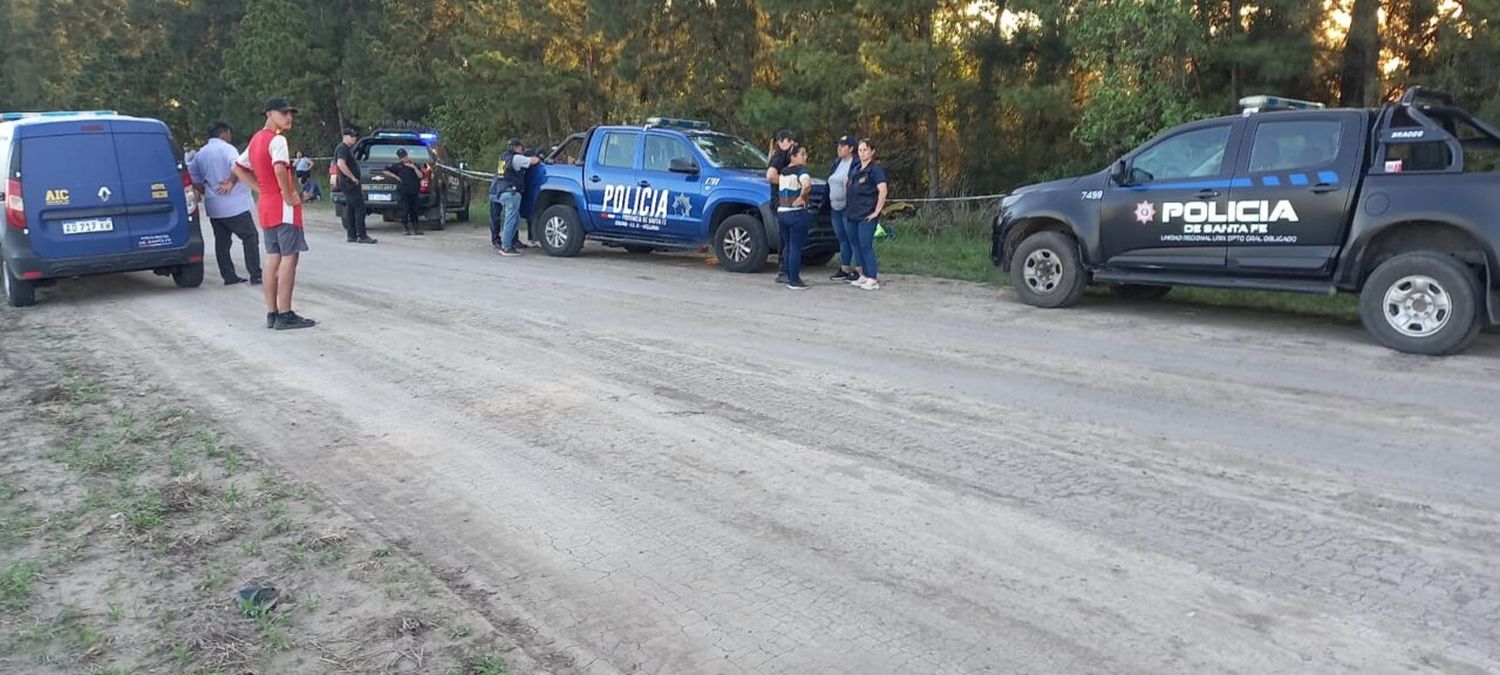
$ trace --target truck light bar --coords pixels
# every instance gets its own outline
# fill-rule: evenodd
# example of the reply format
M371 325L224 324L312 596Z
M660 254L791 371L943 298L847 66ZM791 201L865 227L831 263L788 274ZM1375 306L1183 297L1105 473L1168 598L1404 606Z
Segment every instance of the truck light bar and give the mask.
M1263 111L1284 110L1308 110L1323 109L1327 107L1322 103L1272 96L1258 95L1241 98L1239 102L1244 114L1248 115Z
M660 127L684 129L699 130L706 130L710 129L710 124L705 121L694 120L678 118L660 117L651 117L646 120L646 127Z
M94 111L57 111L35 112L12 112L0 113L0 121L15 121L23 119L43 117L101 116L111 116L119 114L113 110L96 110Z

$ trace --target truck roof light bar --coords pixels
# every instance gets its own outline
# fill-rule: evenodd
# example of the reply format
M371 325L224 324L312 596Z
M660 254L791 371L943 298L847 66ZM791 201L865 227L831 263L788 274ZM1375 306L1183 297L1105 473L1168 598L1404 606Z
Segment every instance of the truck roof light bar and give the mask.
M695 130L707 130L711 128L710 124L705 121L665 117L651 117L646 120L646 128L671 128Z
M1318 110L1327 107L1322 103L1274 96L1259 95L1241 98L1239 103L1244 115L1248 116L1260 112L1283 110Z

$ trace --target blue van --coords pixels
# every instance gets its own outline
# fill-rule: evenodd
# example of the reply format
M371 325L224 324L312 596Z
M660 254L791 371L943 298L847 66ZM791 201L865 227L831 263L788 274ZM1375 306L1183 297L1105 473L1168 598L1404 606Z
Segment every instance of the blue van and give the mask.
M122 116L111 112L0 113L0 167L6 174L0 193L3 197L5 226L0 232L0 275L8 304L19 307L34 304L36 287L63 278L146 270L172 277L178 287L199 287L203 278L204 243L199 227L197 201L167 126L158 120Z

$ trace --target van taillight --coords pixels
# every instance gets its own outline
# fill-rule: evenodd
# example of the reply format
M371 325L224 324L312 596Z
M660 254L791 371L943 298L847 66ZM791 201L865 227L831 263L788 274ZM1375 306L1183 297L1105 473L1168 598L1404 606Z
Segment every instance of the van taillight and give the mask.
M18 229L26 229L26 219L21 180L9 179L7 183L5 201L5 217L7 224L11 227Z
M196 192L193 187L193 183L188 169L181 169L180 174L184 189L188 212L190 216L196 216L198 211L198 197Z

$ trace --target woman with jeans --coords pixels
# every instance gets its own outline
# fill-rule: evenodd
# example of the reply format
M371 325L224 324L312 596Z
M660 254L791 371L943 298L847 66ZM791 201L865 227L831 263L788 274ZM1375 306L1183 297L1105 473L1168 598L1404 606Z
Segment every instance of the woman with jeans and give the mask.
M857 252L862 271L861 275L849 283L864 290L879 290L878 263L874 247L875 236L880 214L884 209L887 196L886 176L882 166L875 161L876 147L868 137L860 141L858 147L859 163L850 173L847 217L856 223Z
M859 163L855 157L857 143L852 136L844 135L837 141L837 156L828 176L829 198L832 224L839 244L839 254L840 268L830 278L837 281L851 281L859 279L858 258L855 254L857 240L854 223L847 218L849 176Z
M794 144L788 149L788 165L779 171L777 220L782 244L781 258L785 261L786 287L792 290L804 290L809 287L800 278L801 259L808 237L813 215L807 208L807 201L811 191L812 182L806 168L809 153L805 147Z

